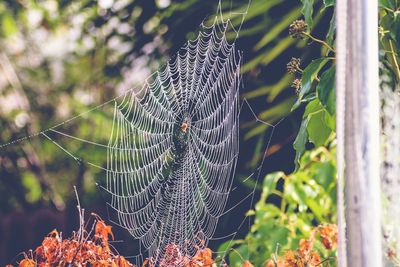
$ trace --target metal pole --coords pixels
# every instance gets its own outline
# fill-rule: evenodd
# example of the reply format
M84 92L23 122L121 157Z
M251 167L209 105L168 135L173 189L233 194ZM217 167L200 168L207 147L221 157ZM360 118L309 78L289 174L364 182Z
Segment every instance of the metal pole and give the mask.
M336 70L336 125L337 147L337 213L338 235L338 267L347 267L346 256L345 212L344 195L344 136L345 102L345 91L346 85L345 81L346 71L346 47L347 11L347 0L336 0L336 27L337 31L336 36L336 63L337 61Z
M338 262L340 267L346 266L363 267L382 267L380 208L381 210L379 167L380 158L379 135L379 84L378 61L378 0L337 0L336 20L337 24L337 139L338 186L339 256Z

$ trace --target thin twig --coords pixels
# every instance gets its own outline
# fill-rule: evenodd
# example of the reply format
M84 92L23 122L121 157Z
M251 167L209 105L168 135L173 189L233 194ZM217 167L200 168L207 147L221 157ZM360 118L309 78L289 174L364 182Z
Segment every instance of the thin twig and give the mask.
M389 40L389 43L392 55L393 60L395 64L396 69L395 71L398 79L400 82L400 70L399 65L397 61L397 57L395 52L394 49L392 40Z
M329 49L331 51L335 53L334 47L333 49L329 44L324 41L314 37L310 34L306 32L302 32L302 34L308 37L314 41L323 45Z

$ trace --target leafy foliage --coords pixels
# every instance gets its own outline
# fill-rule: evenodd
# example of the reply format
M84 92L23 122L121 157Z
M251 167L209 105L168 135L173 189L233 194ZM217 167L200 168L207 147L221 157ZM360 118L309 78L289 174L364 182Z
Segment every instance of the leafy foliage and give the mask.
M236 240L224 244L220 247L220 251L230 250L233 246L239 253L229 252L230 266L239 266L243 260L239 257L238 253L258 266L260 266L277 251L284 251L292 249L296 249L301 239L307 239L312 233L313 225L329 222L334 223L336 214L336 181L335 150L333 146L329 150L321 147L312 151L306 152L302 158L300 168L297 172L287 175L281 172L271 173L264 178L261 196L254 209L248 212L248 216L254 216L254 222L248 235L242 240ZM321 256L325 258L333 255L322 251ZM320 244L315 247L321 248Z
M304 16L306 22L312 29L313 25L313 10L314 0L301 0L301 1L303 5L302 9L302 13Z
M328 70L321 75L321 79L318 85L317 86L317 92L318 98L323 107L328 111L329 115L334 116L335 116L336 107L335 104L336 100L335 83L335 65L332 65ZM330 90L326 89L330 88Z
M303 70L298 71L301 76L301 85L298 91L298 99L292 108L295 109L303 105L306 106L299 132L294 145L296 152L295 166L298 167L299 159L303 154L309 141L317 147L322 145L326 145L329 140L329 132L335 132L335 114L336 110L335 87L335 51L334 47L335 33L335 18L333 12L330 19L330 26L324 39L318 39L312 35L312 28L310 32L304 31L300 33L300 38L307 38L311 41L321 45L321 51L322 57L311 61ZM379 3L380 7L379 14L380 50L381 72L384 81L389 84L391 88L396 88L400 81L399 53L400 49L400 38L398 33L400 29L400 6L397 0L381 0ZM313 1L302 1L303 5L302 11L309 28L312 27ZM306 111L315 108L315 98L319 102L323 109L318 116L318 124L312 123L310 126L310 119ZM334 7L335 0L325 0L323 3L323 10Z
M298 170L300 159L306 150L309 141L316 147L327 145L330 139L331 133L335 131L335 73L334 54L334 17L332 12L330 19L331 24L326 34L326 41L320 40L312 35L312 29L308 32L301 29L295 36L292 32L293 38L306 38L320 45L322 57L313 60L303 69L299 68L293 73L301 75L301 85L297 86L298 94L298 98L292 108L293 111L301 106L305 105L305 109L299 131L293 145L296 151L295 164ZM308 27L311 20L310 18L313 11L312 6L312 2L303 1L303 14L307 14L306 21ZM324 1L324 9L332 7L331 1Z
M400 33L400 5L399 1L395 0L380 0L379 3L380 8L379 13L379 22L380 44L381 56L380 61L384 64L381 68L382 74L388 77L391 81L389 82L393 88L400 84ZM390 77L395 77L394 79L390 79Z

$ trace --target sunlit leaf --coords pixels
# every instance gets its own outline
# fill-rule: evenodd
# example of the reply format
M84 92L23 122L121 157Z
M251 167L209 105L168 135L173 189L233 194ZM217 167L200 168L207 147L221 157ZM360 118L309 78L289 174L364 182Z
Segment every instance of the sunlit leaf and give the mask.
M260 96L267 95L267 101L272 102L284 89L288 87L288 84L290 84L291 76L288 74L286 74L276 83L272 85L264 86L244 94L243 96L248 99L255 98Z
M325 110L321 109L309 115L309 121L307 126L307 130L310 142L311 141L317 147L325 145L325 144L329 137L331 133L331 129L325 124Z
M9 37L13 35L18 32L18 28L16 23L13 17L10 13L7 12L3 14L1 21L1 26L5 37Z
M33 203L41 199L42 195L42 192L39 180L31 173L27 172L23 174L22 179L22 183L24 186L26 190L26 198L29 202Z
M262 194L260 200L261 201L256 204L264 203L267 199L267 198L271 193L271 191L275 188L277 183L280 178L284 176L284 173L282 172L274 172L276 173L268 174L264 179L262 189Z
M256 44L255 49L258 50L270 43L271 41L275 40L278 36L283 30L287 30L287 28L290 24L294 20L299 17L300 9L296 8L289 13L284 17L282 19L279 23L275 24L273 28L270 30L266 32L266 33L260 41Z
M311 28L313 27L313 10L314 0L301 0L302 4L303 4L302 13L304 15L305 21L308 25L310 29Z
M331 130L336 131L336 114L332 115L331 115L327 112L325 112L325 117L324 119L326 124Z
M261 61L263 65L267 65L273 61L276 58L286 49L292 44L294 43L295 39L294 39L289 36L283 39L274 47L266 54L264 56ZM243 69L245 67L244 65Z
M331 130L325 123L325 110L321 105L318 100L313 100L307 105L304 113L303 118L308 118L307 131L309 140L317 147L324 145L330 135Z

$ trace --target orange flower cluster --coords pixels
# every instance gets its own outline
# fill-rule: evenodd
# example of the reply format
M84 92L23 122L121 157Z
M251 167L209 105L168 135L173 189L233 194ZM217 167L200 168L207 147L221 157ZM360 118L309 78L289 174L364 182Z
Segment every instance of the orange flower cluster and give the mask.
M50 267L55 266L59 267L72 266L115 267L135 267L124 258L111 250L109 244L109 238L115 239L111 229L97 214L91 214L94 218L94 222L89 232L81 226L78 232L74 233L72 238L68 239L63 239L61 234L54 230L43 240L41 246L37 247L29 258L25 253L25 258L19 262L19 267ZM319 236L322 243L327 250L332 250L337 244L337 226L329 223L318 227L313 230L310 239L300 239L299 249L286 251L285 255L279 258L275 257L267 262L264 267L311 267L322 266L323 260L322 261L319 253L313 248L315 240ZM158 267L217 267L217 262L212 259L212 251L208 248L199 248L195 256L190 257L181 252L178 246L174 244L171 244L166 247L164 256L160 261ZM141 267L156 267L152 259L146 259ZM242 267L254 267L250 261L243 259ZM228 267L228 265L222 260L218 266ZM12 267L12 265L8 265L5 267Z
M108 241L110 236L114 238L113 234L111 230L111 226L106 225L104 221L99 216L92 214L95 218L91 232L88 232L82 228L69 239L63 239L57 230L53 230L43 241L41 246L37 247L33 254L29 258L27 254L24 259L19 262L19 267L37 267L68 266L82 266L105 267L131 267L133 265L123 257L111 251ZM7 266L12 267L12 265Z
M98 215L92 214L94 221L89 233L82 225L78 232L74 232L73 237L69 239L63 239L61 234L55 229L45 237L40 246L36 248L30 257L26 253L24 259L19 262L19 267L54 267L74 266L113 267L135 267L122 256L121 256L111 250L109 244L109 238L115 239L110 226L105 223ZM171 244L167 246L164 258L160 260L159 267L215 267L217 266L212 257L212 251L208 248L200 249L200 247L194 257L190 257L182 254L177 245ZM147 259L141 267L153 267L155 266L151 259ZM12 267L12 265L8 265L5 267Z
M333 246L337 244L338 233L337 226L333 224L326 224L328 225L321 226L319 227L319 231L321 238L323 245L324 243L325 248L330 250L331 248L332 250Z
M177 245L173 244L169 244L166 248L164 257L160 260L159 267L170 267L174 266L179 267L215 267L217 266L212 257L212 251L208 248L201 249L199 248L194 257L189 257L182 254ZM143 267L155 267L155 265L151 259L144 262Z
M290 250L286 252L284 256L277 259L271 259L266 263L265 267L303 267L305 266L310 267L321 266L322 262L320 254L317 251L313 250L314 242L318 233L321 241L327 250L332 250L335 245L337 245L337 229L336 225L332 224L326 224L318 227L313 231L309 239L301 239L299 243L299 248L294 251Z

